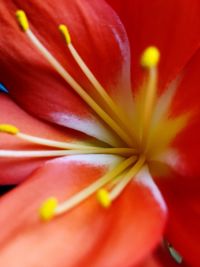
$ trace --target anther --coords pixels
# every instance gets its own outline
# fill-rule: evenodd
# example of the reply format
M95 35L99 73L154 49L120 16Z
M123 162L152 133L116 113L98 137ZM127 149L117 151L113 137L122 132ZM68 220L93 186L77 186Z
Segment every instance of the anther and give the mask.
M16 135L19 131L19 129L13 125L7 124L1 124L0 127L0 132L7 133L7 134Z
M29 29L29 25L27 17L24 11L22 10L18 10L16 13L16 17L19 24L23 31L25 32Z
M58 202L56 198L52 197L50 198L49 198L43 202L39 210L39 214L41 219L44 221L48 221L52 219L54 217L56 209L58 205Z
M145 68L152 68L156 66L157 66L158 63L160 58L160 54L159 50L155 47L153 46L149 46L151 47L146 48L143 53L141 59L141 65Z
M68 46L71 42L71 36L70 36L68 28L65 26L67 25L61 24L59 26L59 31L60 31L62 36L63 36L64 39Z
M97 195L97 199L100 204L105 208L109 208L110 207L112 202L108 191L107 190L102 188L103 189L98 190Z

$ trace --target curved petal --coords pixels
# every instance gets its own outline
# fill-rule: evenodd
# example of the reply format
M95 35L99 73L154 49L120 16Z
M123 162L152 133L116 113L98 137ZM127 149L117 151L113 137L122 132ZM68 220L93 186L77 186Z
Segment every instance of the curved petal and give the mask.
M200 250L199 245L200 229L199 231L200 217L200 198L199 194L200 190L200 184L199 179L189 181L179 176L177 176L170 179L161 179L159 182L159 186L165 198L167 204L169 208L169 220L167 228L167 237L169 241L172 245L180 254L183 258L189 265L194 267L198 267L200 262L199 257Z
M95 97L94 89L90 84L70 55L61 37L57 28L59 23L64 23L69 27L74 45L89 67L106 88L110 94L115 96L120 101L127 96L127 92L130 87L130 68L129 47L125 31L118 18L109 6L103 1L83 1L77 0L73 1L65 0L59 1L59 5L56 1L47 1L43 2L36 0L27 2L19 0L15 1L1 1L0 7L1 27L0 33L5 38L0 41L0 55L1 59L0 72L0 77L9 90L12 95L22 107L35 115L55 123L72 128L103 139L102 135L106 135L104 127L98 121L90 109L71 88L47 63L26 37L24 33L21 33L16 21L14 13L19 8L25 10L30 21L31 28L43 43L84 88L88 90Z
M79 137L80 138L77 134L73 133L73 138L69 131L67 132L62 129L56 128L32 117L19 108L19 107L4 94L0 94L0 101L1 111L0 120L0 124L12 124L19 128L22 132L40 137L47 138L59 141L70 141L74 140ZM46 159L18 159L0 158L0 184L10 184L17 183L23 180L33 172L37 167L41 166ZM6 134L0 133L1 136L0 141L0 149L22 150L33 149L40 149L41 147L26 142L21 140L17 137Z
M160 85L161 89L167 82L175 77L198 48L200 43L200 19L199 15L200 9L200 2L197 0L190 1L184 0L179 0L175 1L171 0L167 1L156 0L152 1L144 0L127 0L123 1L115 0L107 0L116 10L126 28L131 45L132 59L132 78L135 86L138 87L138 76L140 76L140 70L138 67L142 51L148 46L155 45L159 48L161 52L160 75Z
M68 266L79 266L98 267L107 266L111 267L122 266L131 266L146 257L160 239L164 224L165 216L156 201L152 196L147 188L136 182L129 186L124 192L113 204L110 209L106 210L101 208L97 203L93 196L72 210L48 223L42 223L38 217L37 210L43 200L50 196L57 196L59 201L62 201L83 188L103 174L108 168L108 164L116 164L119 160L110 156L92 155L87 157L83 156L72 156L50 161L41 168L25 183L2 198L0 205L0 212L2 215L0 221L0 226L5 228L0 237L0 265L12 267L17 265L38 267L47 266L55 267L64 266L67 261ZM15 221L12 218L17 214Z

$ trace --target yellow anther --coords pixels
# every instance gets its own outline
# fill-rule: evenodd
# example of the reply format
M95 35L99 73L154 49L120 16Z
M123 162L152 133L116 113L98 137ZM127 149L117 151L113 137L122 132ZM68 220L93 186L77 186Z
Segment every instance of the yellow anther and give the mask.
M143 53L141 59L141 65L146 68L150 68L154 67L158 64L160 57L160 53L158 49L156 47L152 46L147 48L146 48Z
M0 124L0 132L8 133L9 134L16 135L19 131L20 130L16 127L12 125L6 124Z
M54 217L55 213L55 210L58 204L58 202L56 198L52 197L50 198L49 198L43 202L39 210L39 214L41 219L45 221L49 221L50 220Z
M18 10L16 13L16 17L19 24L23 31L25 31L25 32L29 29L29 25L27 17L24 11L22 10Z
M59 24L59 29L64 39L68 46L71 42L71 36L70 36L68 28L67 29L66 25L62 24L60 26Z
M112 202L111 198L110 197L109 192L105 189L100 189L97 193L97 199L101 205L105 208L111 207L110 206Z

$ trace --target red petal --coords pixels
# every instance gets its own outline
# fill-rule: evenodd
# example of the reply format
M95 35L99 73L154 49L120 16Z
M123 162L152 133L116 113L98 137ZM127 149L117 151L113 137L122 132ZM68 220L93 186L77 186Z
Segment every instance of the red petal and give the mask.
M199 177L200 173L199 165L200 151L200 144L199 140L200 132L200 117L199 94L199 90L200 78L199 74L200 58L200 49L194 56L191 61L188 65L183 72L183 79L181 84L177 91L172 107L172 115L179 114L186 112L190 112L191 114L186 127L177 137L173 145L173 146L177 148L179 156L179 163L177 168L177 172L184 176L188 178L192 178Z
M115 0L107 0L116 10L125 26L130 40L132 53L133 71L132 75L134 83L138 86L138 76L140 71L138 67L139 59L144 48L151 45L155 45L161 50L160 77L160 86L162 87L171 79L173 79L194 53L199 46L200 40L200 4L199 0L190 1L184 0L178 0L176 1L172 0L164 1L156 0L152 1L144 0L127 0L123 1Z
M199 257L200 249L199 245L200 231L199 227L200 223L200 184L199 179L187 181L182 177L178 176L168 180L169 179L160 180L159 184L168 205L169 209L169 221L167 231L167 237L174 248L180 253L185 261L189 263L193 267L198 267L200 263Z
M64 132L64 130L58 129L33 118L22 110L15 104L4 94L0 94L0 103L1 109L0 124L12 124L19 128L23 132L37 136L51 139L61 141L69 141L74 139L77 136L73 133L74 137L72 138L69 133ZM6 159L0 158L0 170L1 168L0 177L0 184L17 183L25 179L34 170L43 163L47 159ZM38 149L42 147L34 145L29 144L26 142L18 139L17 137L6 134L1 133L0 144L1 149L14 149L18 150L27 149Z
M60 267L64 267L67 261L68 266L90 266L94 267L111 266L129 266L137 262L150 253L151 250L160 239L163 227L165 216L147 188L138 183L134 183L128 187L120 197L115 201L110 209L106 210L102 209L96 202L95 198L92 197L71 211L55 219L48 223L41 223L38 217L37 210L43 200L50 196L56 196L61 201L78 191L92 181L96 179L105 172L107 164L112 161L113 157L107 156L94 156L89 156L69 157L50 161L36 172L27 182L8 194L1 200L0 207L1 218L0 225L4 230L0 237L0 265L12 267L18 265L22 267L29 266L39 267L43 266Z
M5 84L13 96L21 106L30 112L40 117L58 124L74 128L92 135L94 130L89 127L83 127L80 122L84 120L89 124L95 125L99 123L86 105L45 61L28 40L24 33L21 33L17 24L14 13L18 8L25 10L30 21L31 27L38 37L84 88L86 88L94 95L94 90L68 52L57 28L59 23L64 23L69 27L74 45L100 81L106 86L107 90L121 100L123 94L127 95L130 79L129 47L125 32L118 18L109 6L102 1L69 1L63 0L58 3L52 0L44 1L14 1L2 1L0 5L1 29L1 35L5 37L0 43L0 55L1 59L0 74L1 79Z

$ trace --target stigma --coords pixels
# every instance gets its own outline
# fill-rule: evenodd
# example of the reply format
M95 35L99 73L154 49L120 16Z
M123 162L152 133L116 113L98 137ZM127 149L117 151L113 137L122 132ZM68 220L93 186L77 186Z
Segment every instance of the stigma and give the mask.
M122 161L116 166L87 187L61 203L57 200L56 196L51 196L42 203L38 211L40 218L44 221L48 221L57 216L64 214L92 196L96 198L97 202L105 209L111 208L113 202L120 196L122 192L140 172L144 166L148 168L153 160L169 149L174 139L186 125L188 120L188 114L183 114L174 118L170 118L170 109L175 91L173 87L169 87L162 95L158 95L158 66L160 58L160 51L154 46L147 47L141 56L141 67L144 68L145 78L140 90L138 90L134 97L134 101L133 114L131 119L127 118L122 108L117 105L94 75L82 58L73 44L73 40L66 25L62 24L57 26L59 30L68 50L76 63L93 87L98 96L98 100L94 99L68 72L62 65L41 42L30 29L28 20L24 11L18 10L15 14L20 27L31 43L71 88L96 114L111 130L116 137L121 141L122 146L95 146L72 142L62 142L55 140L51 140L24 133L14 125L4 124L0 125L0 131L14 136L27 142L37 144L44 147L44 150L28 151L0 150L0 157L15 157L20 158L31 157L58 157L70 155L91 154L104 154L121 155ZM106 105L106 112L104 108Z

